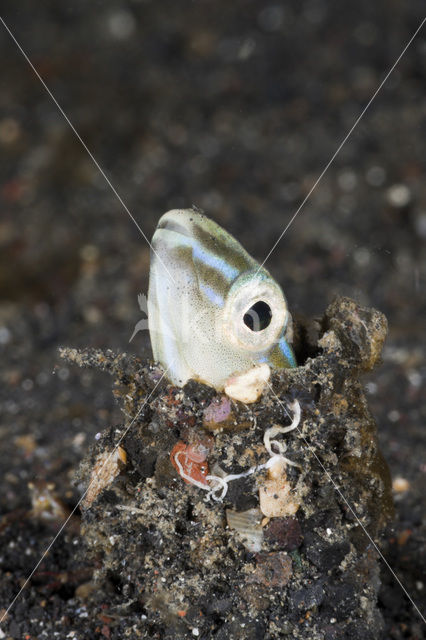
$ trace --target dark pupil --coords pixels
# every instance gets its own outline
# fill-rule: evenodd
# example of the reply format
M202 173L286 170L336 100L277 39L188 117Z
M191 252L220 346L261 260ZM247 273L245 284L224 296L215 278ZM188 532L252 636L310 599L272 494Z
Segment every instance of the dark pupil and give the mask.
M253 331L261 331L268 327L271 321L272 315L271 309L267 303L263 301L257 301L244 315L243 320L246 326Z

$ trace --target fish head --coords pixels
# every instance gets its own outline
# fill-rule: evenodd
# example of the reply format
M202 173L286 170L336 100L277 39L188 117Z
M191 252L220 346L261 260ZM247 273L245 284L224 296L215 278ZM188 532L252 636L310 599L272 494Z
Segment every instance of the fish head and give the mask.
M148 301L148 321L154 357L167 370L167 375L175 385L183 386L191 377L221 390L230 376L247 371L257 364L265 362L275 368L295 366L295 360L287 338L291 319L283 293L271 275L248 254L238 241L216 223L197 210L171 210L162 217L153 236Z

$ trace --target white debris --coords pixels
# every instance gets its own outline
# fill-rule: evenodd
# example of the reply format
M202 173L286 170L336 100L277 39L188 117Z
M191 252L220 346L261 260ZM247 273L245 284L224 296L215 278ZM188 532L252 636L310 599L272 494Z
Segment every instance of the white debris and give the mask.
M242 374L230 377L227 381L224 389L226 394L233 399L246 403L253 403L259 399L270 377L271 372L270 368L265 362Z

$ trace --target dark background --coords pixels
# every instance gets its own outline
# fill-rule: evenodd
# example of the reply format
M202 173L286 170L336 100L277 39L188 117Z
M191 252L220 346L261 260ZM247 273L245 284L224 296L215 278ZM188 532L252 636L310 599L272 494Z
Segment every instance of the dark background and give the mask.
M171 208L198 205L233 234L258 259L262 261L426 13L423 0L349 1L302 0L282 2L241 1L88 2L59 0L2 2L3 18L150 239L161 214ZM73 370L59 360L57 346L93 346L149 355L149 340L141 334L128 346L135 323L141 318L136 295L147 291L149 248L1 24L0 27L0 343L1 375L0 463L4 478L0 500L3 513L29 505L27 482L36 478L56 481L57 487L71 502L77 497L70 484L73 472L97 431L120 419L113 405L109 380L100 374ZM377 418L381 443L393 476L408 480L408 491L396 493L396 525L381 547L415 601L424 601L425 530L421 523L425 487L424 427L426 404L422 395L426 216L425 149L426 119L426 30L425 26L265 266L283 286L291 311L302 316L320 315L336 294L345 294L385 312L390 325L381 369L365 380L373 413ZM421 621L385 568L382 579L389 584L381 599L389 638L422 638ZM30 556L21 573L27 574L37 559Z

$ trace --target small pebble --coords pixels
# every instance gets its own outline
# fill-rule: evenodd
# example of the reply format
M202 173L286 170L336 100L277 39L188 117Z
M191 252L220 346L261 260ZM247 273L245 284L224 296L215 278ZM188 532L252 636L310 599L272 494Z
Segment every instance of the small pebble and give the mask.
M393 480L392 487L394 491L398 493L402 493L408 491L410 487L410 483L407 479L400 477L398 477Z
M407 206L410 202L412 197L410 189L406 185L402 184L395 184L388 189L386 194L387 200L390 205L395 208L402 208Z
M388 414L388 419L393 423L397 422L400 418L400 414L399 411L395 410L391 410Z
M360 267L365 267L366 265L367 267L370 262L370 252L367 247L360 247L354 251L354 258L356 262Z
M227 420L231 412L231 402L227 396L222 396L218 398L214 398L212 402L207 406L203 413L204 421L208 424L216 425Z
M78 448L82 446L84 443L86 439L87 435L85 432L78 432L74 437L72 441L72 445Z
M112 37L118 40L124 40L131 36L136 29L136 22L134 17L129 11L123 10L117 10L108 17L108 27Z
M417 371L410 371L407 373L407 377L409 381L411 386L416 387L416 388L421 387L422 383L422 375Z

